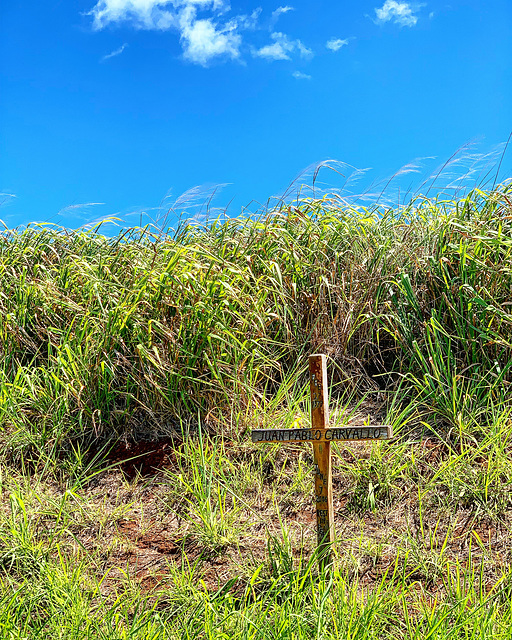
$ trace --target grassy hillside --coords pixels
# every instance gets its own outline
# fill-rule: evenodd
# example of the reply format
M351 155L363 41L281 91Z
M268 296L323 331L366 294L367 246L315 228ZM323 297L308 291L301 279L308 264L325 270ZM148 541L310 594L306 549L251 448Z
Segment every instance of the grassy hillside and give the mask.
M457 202L419 198L399 210L350 206L335 198L302 201L260 217L220 221L204 226L188 224L169 234L136 228L109 239L100 230L69 232L49 226L4 232L0 237L0 495L0 637L121 638L509 638L512 634L511 512L512 506L511 416L512 348L512 187L502 186L488 192L476 189ZM376 419L392 423L397 438L391 443L336 444L334 478L337 539L334 576L318 576L313 547L312 460L308 446L252 446L246 432L257 426L289 426L308 422L307 356L314 351L328 354L333 422L357 424Z
M417 199L401 211L347 207L335 200L306 201L257 219L233 219L206 227L184 226L171 235L155 235L148 229L129 230L112 239L95 232L68 232L48 226L3 233L0 245L0 424L17 450L48 451L77 436L109 437L114 434L139 437L168 432L182 420L199 415L239 436L247 419L272 404L283 385L288 389L300 381L306 355L317 350L328 354L336 381L356 392L401 389L421 400L435 425L472 434L487 419L489 409L506 403L510 364L512 213L510 187L487 193L476 190L457 203Z

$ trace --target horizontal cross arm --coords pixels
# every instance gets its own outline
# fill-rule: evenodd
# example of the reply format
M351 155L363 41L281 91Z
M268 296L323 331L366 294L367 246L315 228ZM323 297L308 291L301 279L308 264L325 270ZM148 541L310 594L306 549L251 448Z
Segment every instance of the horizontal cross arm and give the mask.
M252 441L256 443L261 442L318 442L341 441L364 440L390 440L393 436L392 427L388 425L377 425L373 426L337 427L323 429L310 428L296 429L260 429L252 430L251 435Z

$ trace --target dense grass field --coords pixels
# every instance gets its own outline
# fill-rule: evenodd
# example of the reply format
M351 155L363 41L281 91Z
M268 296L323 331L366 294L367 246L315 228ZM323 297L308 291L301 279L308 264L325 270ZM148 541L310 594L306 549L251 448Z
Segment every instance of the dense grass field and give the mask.
M512 358L512 186L502 185L490 191L475 189L458 201L418 197L400 209L352 206L335 197L300 201L259 216L182 225L168 234L148 227L125 230L112 239L97 230L71 232L48 225L0 233L0 638L99 638L103 639L226 638L234 639L512 638ZM315 351L327 354L333 424L391 423L396 437L391 443L341 443L334 446L334 493L337 539L333 572L319 576L315 555L312 455L309 445L252 445L250 428L308 424L307 356Z

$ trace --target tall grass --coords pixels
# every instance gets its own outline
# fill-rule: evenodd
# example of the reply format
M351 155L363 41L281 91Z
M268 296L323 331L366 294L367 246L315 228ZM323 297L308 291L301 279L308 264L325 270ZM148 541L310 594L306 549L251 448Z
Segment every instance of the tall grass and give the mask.
M142 640L231 638L235 640L336 640L340 639L365 640L386 638L398 640L469 638L482 640L490 638L509 639L512 622L509 576L504 575L492 590L486 590L480 581L479 567L455 565L447 568L445 583L447 597L440 600L422 589L404 566L393 565L372 589L337 571L329 578L314 576L311 563L277 574L262 577L261 566L247 580L234 589L235 582L210 593L193 575L177 580L185 583L156 599L134 598L127 589L110 603L100 597L101 581L96 581L86 574L83 563L71 567L61 556L60 562L44 565L38 578L16 584L9 578L0 580L0 632L2 638L52 637L65 639Z
M419 197L400 209L349 206L340 199L305 200L260 216L213 222L207 226L185 224L166 234L147 228L129 229L110 239L99 230L70 232L47 225L3 232L0 238L0 423L12 457L57 453L77 439L118 436L138 438L168 433L199 414L210 426L238 436L255 416L264 421L264 413L285 387L290 398L303 379L302 363L309 352L322 351L330 357L333 383L347 392L396 391L429 411L428 427L452 442L479 437L482 426L509 405L508 392L511 380L512 190L509 184L487 192L476 189L458 201ZM395 396L393 410L401 407Z

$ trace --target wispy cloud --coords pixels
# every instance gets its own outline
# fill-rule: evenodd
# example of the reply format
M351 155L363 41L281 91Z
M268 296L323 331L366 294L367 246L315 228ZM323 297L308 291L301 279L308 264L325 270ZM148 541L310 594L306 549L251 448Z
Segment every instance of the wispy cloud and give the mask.
M281 6L272 12L272 16L271 25L275 25L280 16L294 10L294 7L286 5L287 6Z
M108 54L104 55L101 59L101 63L111 58L118 56L123 53L123 52L129 44L125 43L117 49Z
M301 57L304 58L312 58L314 55L313 50L305 46L300 40L296 40L295 43Z
M292 74L293 77L299 80L311 80L312 78L312 76L297 70L298 71L294 71Z
M239 15L234 17L230 19L226 26L232 29L254 30L258 28L258 24L259 18L262 12L262 8L258 7L249 14L247 15Z
M89 13L93 18L93 28L100 30L113 23L127 22L139 29L167 29L176 24L176 12L168 8L174 8L174 3L170 0L99 0Z
M306 59L313 56L313 51L300 40L291 38L285 34L274 30L271 34L271 41L264 46L252 47L244 42L244 32L268 28L268 21L265 26L259 23L262 8L257 8L247 15L232 15L229 0L96 0L96 3L86 15L91 16L93 29L100 30L113 25L128 25L135 29L168 31L174 31L179 39L184 60L207 67L214 60L242 60L242 50L250 50L253 56L271 60L290 60L294 55ZM270 29L280 16L294 10L291 5L280 5L271 13ZM101 60L103 62L122 53L127 45L123 44L120 48L104 56Z
M381 8L375 8L375 12L376 16L375 21L378 24L382 24L390 21L401 26L406 26L411 27L416 25L418 21L417 11L424 5L422 4L415 4L393 0L386 0Z
M289 54L294 48L289 46L288 41L282 42L284 41L278 42L277 41L272 44L267 45L260 48L254 51L253 54L254 56L264 58L268 60L292 60Z
M11 202L12 202L13 199L17 198L16 194L5 192L0 192L0 207L4 206ZM0 219L0 223L3 223L4 225L5 227L5 223L4 223Z
M275 32L270 35L274 42L252 51L254 56L263 58L269 60L291 60L291 54L297 51L302 58L309 58L314 55L312 50L307 47L299 40L291 40L286 34L279 32Z
M236 59L240 57L240 48L242 40L241 30L255 28L261 9L257 9L249 15L235 16L228 20L224 15L231 9L228 0L99 0L87 15L92 16L93 29L100 30L110 25L125 23L137 29L156 30L173 30L177 32L183 49L183 56L186 60L205 66L215 58ZM108 55L104 59L121 54L122 49ZM210 12L210 15L198 17L198 11Z
M342 48L344 46L348 45L349 42L348 39L333 38L326 42L326 47L332 51L335 52Z
M106 205L102 202L86 202L88 203L83 203L68 205L59 210L58 215L69 212L77 210L82 210L87 209L91 207Z

